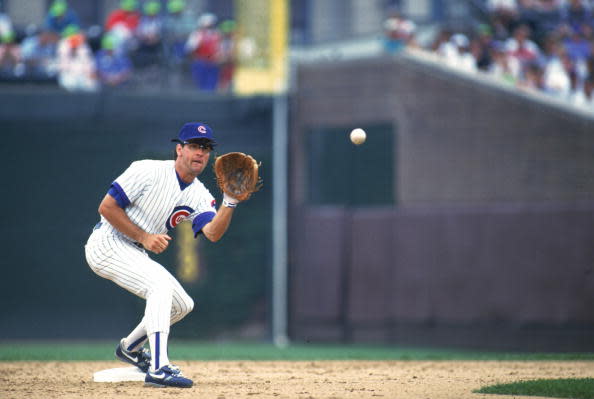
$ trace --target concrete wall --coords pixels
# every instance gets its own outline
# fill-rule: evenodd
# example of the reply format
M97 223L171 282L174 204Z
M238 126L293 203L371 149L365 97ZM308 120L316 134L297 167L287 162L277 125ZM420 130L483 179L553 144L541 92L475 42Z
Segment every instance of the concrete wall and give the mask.
M411 57L402 57L300 66L297 72L298 87L293 103L291 142L291 208L292 334L297 339L341 339L347 341L385 341L402 343L547 350L581 350L594 347L588 337L594 330L593 230L594 214L594 119L475 79L469 79ZM303 139L313 127L344 127L346 140L350 128L385 122L393 125L396 199L392 207L352 207L343 205L319 207L308 204L307 144Z
M594 152L593 119L569 113L564 110L468 80L412 61L385 58L373 61L356 61L342 64L336 63L300 68L297 76L298 92L295 119L297 135L304 127L321 125L349 127L377 121L392 123L397 134L398 204L405 206L416 206L422 204L455 204L526 201L574 201L594 199L594 176L590 172L594 166ZM300 157L302 148L296 148ZM298 190L296 199L302 198Z

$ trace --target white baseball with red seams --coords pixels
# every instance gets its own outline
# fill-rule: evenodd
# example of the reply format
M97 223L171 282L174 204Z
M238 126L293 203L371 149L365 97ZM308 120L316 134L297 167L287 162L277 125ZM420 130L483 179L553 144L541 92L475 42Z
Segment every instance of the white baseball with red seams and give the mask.
M362 144L365 142L366 138L366 133L363 129L359 128L356 128L351 131L350 135L350 139L353 144L358 145Z

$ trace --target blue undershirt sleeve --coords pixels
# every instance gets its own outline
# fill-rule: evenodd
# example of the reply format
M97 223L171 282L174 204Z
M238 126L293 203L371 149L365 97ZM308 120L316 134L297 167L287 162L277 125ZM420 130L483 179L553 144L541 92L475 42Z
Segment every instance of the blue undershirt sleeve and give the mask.
M112 196L116 201L121 208L124 209L130 204L130 201L122 188L117 182L113 182L110 187L108 194Z
M194 234L195 239L198 235L202 233L202 228L213 219L216 214L215 212L205 212L196 216L193 221L192 227Z

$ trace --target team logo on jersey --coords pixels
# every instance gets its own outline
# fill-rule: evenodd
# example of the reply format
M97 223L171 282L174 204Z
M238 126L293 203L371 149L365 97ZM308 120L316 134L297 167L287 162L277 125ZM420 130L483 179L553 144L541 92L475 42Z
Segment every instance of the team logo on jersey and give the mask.
M197 131L201 133L202 134L206 134L207 132L206 128L202 125L200 125L197 127Z
M174 208L174 209L170 215L167 219L166 224L167 230L171 230L177 226L181 222L186 219L186 218L195 211L191 207L187 206L179 206Z
M216 201L214 198L211 202L211 207L216 208Z

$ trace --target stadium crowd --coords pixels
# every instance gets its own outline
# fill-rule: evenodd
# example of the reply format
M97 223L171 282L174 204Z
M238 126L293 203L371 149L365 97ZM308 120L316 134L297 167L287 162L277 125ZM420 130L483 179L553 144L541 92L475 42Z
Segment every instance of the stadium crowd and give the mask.
M82 27L76 11L64 0L52 0L42 27L30 27L18 34L7 15L0 13L0 81L33 82L55 81L68 91L94 91L111 88L164 84L170 87L180 87L190 80L198 90L210 92L226 92L232 89L239 45L234 20L219 21L215 15L208 13L196 16L183 0L120 0L119 7L110 12L101 26ZM473 3L483 6L483 20L468 30L442 28L428 44L420 45L416 40L417 25L397 12L390 13L384 24L384 48L392 54L406 47L416 47L431 51L446 65L470 73L488 74L521 90L537 91L594 112L594 0L478 0Z
M491 75L520 89L544 93L581 108L594 112L594 1L580 0L486 0L482 3L485 17L481 23L469 30L441 29L424 50L429 50L448 66L470 73L483 73ZM384 26L386 51L393 52L405 46L419 46L415 41L415 24L400 15L395 14L386 19Z
M66 90L92 92L107 88L129 87L135 84L149 85L166 78L168 86L181 81L187 72L198 90L226 92L232 87L235 64L235 23L231 19L219 23L215 15L206 13L196 17L183 0L167 0L164 11L159 0L121 0L118 8L111 11L102 26L82 27L76 11L64 0L54 0L49 7L42 27L29 26L19 38L7 14L0 14L0 82L56 82Z

